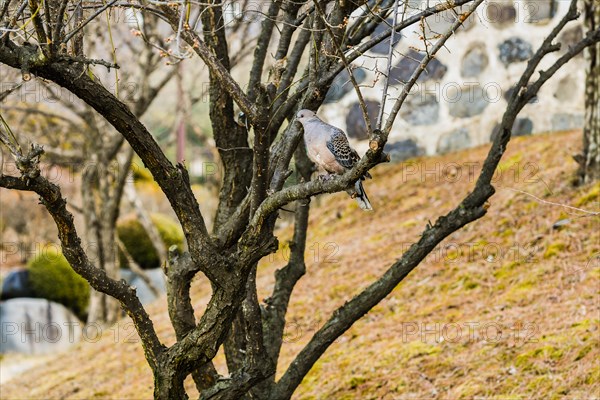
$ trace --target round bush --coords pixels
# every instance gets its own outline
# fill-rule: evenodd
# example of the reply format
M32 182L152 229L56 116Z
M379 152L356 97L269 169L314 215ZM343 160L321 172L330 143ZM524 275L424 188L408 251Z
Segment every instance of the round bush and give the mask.
M41 253L29 260L27 267L29 271L29 281L32 289L37 297L44 298L62 304L74 312L80 319L85 320L90 294L90 288L88 283L82 277L75 273L68 262L59 250L52 246L45 246Z
M131 256L143 269L151 269L160 267L160 260L146 231L136 217L130 216L120 221L117 226L117 232L120 239ZM177 245L180 250L183 248L184 236L180 226L172 219L165 215L156 213L151 215L151 220L157 228L160 236L167 249L173 245ZM128 268L128 264L124 255L120 250L119 255L120 264L122 268Z

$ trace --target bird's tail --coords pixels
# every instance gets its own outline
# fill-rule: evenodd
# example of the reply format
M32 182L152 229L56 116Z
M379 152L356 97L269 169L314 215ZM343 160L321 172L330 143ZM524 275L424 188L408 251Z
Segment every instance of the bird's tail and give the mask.
M373 209L366 193L362 184L362 180L358 180L355 184L355 188L356 192L354 196L361 209L365 210L366 211L372 211Z

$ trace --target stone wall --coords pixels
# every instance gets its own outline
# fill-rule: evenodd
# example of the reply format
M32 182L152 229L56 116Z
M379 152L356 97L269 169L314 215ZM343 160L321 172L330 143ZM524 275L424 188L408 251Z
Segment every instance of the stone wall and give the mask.
M389 142L389 150L396 159L415 155L441 153L478 145L488 142L505 109L510 90L526 67L526 62L567 10L570 2L563 0L487 0L466 22L447 43L419 79L417 85L403 106L396 120ZM583 125L584 62L581 54L561 70L542 88L537 98L524 108L514 127L514 135L521 135L578 128ZM320 113L328 122L345 129L359 150L366 151L366 132L355 92L348 80L348 74L342 74L335 82ZM423 57L424 44L419 38L422 34L417 24L403 31L394 48L395 53L390 81L390 97L386 104L386 111L390 110L394 99ZM381 72L385 70L389 41L378 46L355 62L354 75L360 84L374 121L380 104L383 79ZM445 32L454 21L455 13L447 12L440 15L429 17L423 27L428 38ZM559 38L564 50L583 36L581 20L569 23ZM424 7L427 1L410 0L409 15ZM555 59L565 52L561 50L550 58ZM549 60L540 66L549 66Z

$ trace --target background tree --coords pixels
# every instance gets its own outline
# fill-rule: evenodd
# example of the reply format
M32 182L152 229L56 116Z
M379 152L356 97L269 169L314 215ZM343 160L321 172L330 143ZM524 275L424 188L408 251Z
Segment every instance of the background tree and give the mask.
M83 215L85 248L91 261L113 279L120 280L116 235L116 225L121 207L121 200L125 190L133 202L136 196L129 173L134 153L121 134L87 104L61 92L60 88L50 82L39 81L38 86L45 94L36 97L36 102L26 102L6 109L17 113L25 121L31 116L57 119L63 127L61 135L40 128L29 137L20 136L22 141L42 143L52 162L67 168L72 173L79 172L81 176L80 192L83 206L77 206L76 210ZM175 68L164 68L164 61L151 42L164 46L163 37L158 33L159 19L151 13L145 17L143 23L138 22L134 13L119 19L109 15L107 20L91 20L86 27L91 34L84 35L82 30L75 32L73 39L78 56L82 56L84 52L90 57L116 60L120 57L140 59L141 63L131 63L123 68L88 71L113 91L115 95L131 107L137 118L142 118L160 92L174 75ZM115 299L103 293L92 290L87 321L109 325L117 321L120 316L120 307ZM77 5L72 14L74 25L82 24L84 15ZM62 113L54 107L50 110L39 98L44 96L48 102L59 104L68 112ZM122 38L118 57L110 35ZM135 32L145 40L138 40L128 31L133 28L140 30ZM146 216L138 201L135 207L138 215ZM143 225L152 235L153 224ZM166 251L161 251L162 258L166 262ZM146 223L147 217L140 220Z
M580 169L579 174L583 183L600 179L600 43L589 47L585 53L587 62L586 71L585 96L585 120L583 136L583 152L581 156L577 156L576 159L580 165ZM597 1L591 0L585 0L584 4L585 24L590 32L599 29L600 25L600 6Z
M82 247L70 213L58 187L41 176L37 166L44 149L35 145L28 150L21 149L16 136L3 132L0 138L14 156L21 176L0 176L0 187L36 192L56 223L64 254L73 268L97 290L116 298L135 324L154 377L156 399L188 398L182 382L191 373L203 398L237 399L242 398L289 399L308 371L334 341L393 290L445 237L486 214L494 188L490 181L510 139L512 127L518 113L556 71L585 48L600 41L600 30L596 29L540 71L540 62L561 47L553 41L568 23L578 17L575 0L527 64L509 100L505 114L473 190L452 210L426 226L420 237L386 272L337 309L276 381L275 370L282 341L286 312L294 286L305 270L304 254L310 197L344 190L377 164L389 160L383 149L396 117L411 88L441 47L484 0L456 0L407 13L407 2L401 8L398 1L268 2L255 45L246 91L231 74L232 62L227 36L239 21L226 19L222 2L192 3L129 2L125 5L157 16L173 28L173 47L165 52L180 60L195 53L209 68L209 116L223 168L218 208L211 233L193 193L184 164L173 165L135 114L86 71L96 62L79 53L74 36L105 9L124 5L115 1L93 6L88 17L77 23L71 18L78 5L67 0L53 4L30 2L5 1L0 9L4 35L0 41L0 62L20 70L24 78L33 74L39 79L48 79L74 93L108 121L123 136L152 173L182 225L189 251L182 254L172 250L166 271L168 311L178 340L168 348L162 343L132 287L94 266ZM346 68L352 77L352 62L377 43L416 23L423 38L423 59L373 130L358 84L352 79L370 137L368 153L346 174L327 181L309 179L312 170L301 145L302 132L293 115L301 108L317 110L335 77ZM256 294L256 265L260 259L278 249L274 229L279 209L297 200L290 263L276 273L273 294L261 305ZM212 283L212 298L197 321L189 297L191 280L200 272ZM453 8L455 20L446 33L426 35L424 18ZM212 363L219 347L224 346L229 376L219 377ZM273 64L267 74L266 59L271 40L277 40ZM293 157L299 184L285 187ZM394 13L394 22L382 33L371 37L375 28Z

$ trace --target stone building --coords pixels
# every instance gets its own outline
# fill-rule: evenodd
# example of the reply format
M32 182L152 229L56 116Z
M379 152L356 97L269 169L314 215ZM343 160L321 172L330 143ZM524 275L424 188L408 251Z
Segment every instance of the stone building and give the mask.
M421 154L436 154L483 144L489 141L506 107L511 88L524 70L529 59L550 31L566 12L570 2L558 0L503 0L484 2L446 44L422 75L400 111L389 139L388 149L396 160ZM583 126L584 70L583 56L578 56L557 73L541 90L538 97L525 107L515 124L513 135L523 135L579 128ZM390 110L394 99L423 57L422 29L429 38L447 31L458 14L446 12L428 18L423 26L413 25L397 37L390 79L390 97L386 104L386 111ZM337 78L321 111L324 119L333 124L345 128L359 150L366 151L366 131L355 92L345 73ZM363 95L368 102L369 111L375 121L380 104L383 78L380 72L385 71L389 40L353 63L355 79L360 82ZM558 39L563 48L549 58L556 59L572 44L583 37L582 21L575 21L568 24ZM416 13L426 5L428 1L410 0L408 13ZM540 65L547 68L549 61Z

